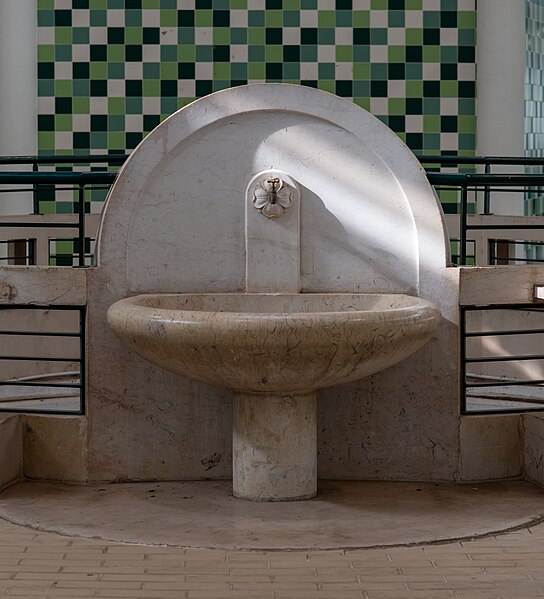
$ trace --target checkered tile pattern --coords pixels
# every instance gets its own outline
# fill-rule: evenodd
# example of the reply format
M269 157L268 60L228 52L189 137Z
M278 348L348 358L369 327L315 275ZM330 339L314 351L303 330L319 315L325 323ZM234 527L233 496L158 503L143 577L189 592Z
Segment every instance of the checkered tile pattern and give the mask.
M475 0L38 0L39 148L41 152L122 152L133 149L146 133L179 107L214 91L251 82L287 82L315 87L352 99L391 127L414 151L473 154L475 146Z

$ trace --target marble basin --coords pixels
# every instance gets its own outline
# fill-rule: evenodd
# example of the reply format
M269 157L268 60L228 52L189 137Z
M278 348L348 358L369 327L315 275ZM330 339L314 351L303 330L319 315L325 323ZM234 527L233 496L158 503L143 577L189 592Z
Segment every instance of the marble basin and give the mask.
M109 325L124 343L145 359L166 369L200 381L234 390L233 454L233 483L235 496L257 500L283 500L304 499L315 495L317 486L316 454L317 450L315 390L363 378L393 365L413 353L429 340L441 317L439 311L427 300L401 294L242 294L148 294L123 299L110 306L108 313Z
M439 316L437 309L421 298L397 294L156 294L135 296L118 301L108 311L108 322L119 337L143 358L166 369L203 382L251 393L304 392L351 381L373 374L405 358L424 344L435 329Z

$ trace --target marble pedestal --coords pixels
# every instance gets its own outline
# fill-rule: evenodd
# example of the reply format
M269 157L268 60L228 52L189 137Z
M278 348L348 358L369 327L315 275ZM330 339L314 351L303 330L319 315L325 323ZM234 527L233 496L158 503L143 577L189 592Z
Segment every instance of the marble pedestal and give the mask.
M236 393L234 397L233 416L233 493L235 497L257 501L288 501L308 499L317 494L317 427L316 420L317 404L315 391L302 394L264 394Z

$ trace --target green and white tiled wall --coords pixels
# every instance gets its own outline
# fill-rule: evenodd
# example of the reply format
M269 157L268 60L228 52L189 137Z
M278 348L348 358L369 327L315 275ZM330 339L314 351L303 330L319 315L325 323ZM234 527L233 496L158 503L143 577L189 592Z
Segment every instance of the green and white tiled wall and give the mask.
M416 151L474 153L475 147L475 0L38 0L38 72L39 152L44 153L58 152L122 152L134 148L142 137L173 111L196 98L233 85L262 81L282 81L317 87L352 99L384 121Z

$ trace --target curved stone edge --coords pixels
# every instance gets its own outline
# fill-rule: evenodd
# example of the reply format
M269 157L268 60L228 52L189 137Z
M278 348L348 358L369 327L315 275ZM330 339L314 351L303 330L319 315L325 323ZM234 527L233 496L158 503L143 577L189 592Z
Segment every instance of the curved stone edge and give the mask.
M324 547L270 547L272 548L238 546L234 545L194 546L173 544L147 543L115 539L96 535L88 535L66 532L52 527L42 526L11 516L4 511L0 511L0 519L14 525L37 531L70 538L107 541L105 542L144 547L157 547L216 551L234 551L251 553L256 552L269 552L273 553L284 552L319 552L342 551L346 552L385 549L394 548L427 546L453 544L458 542L479 540L499 535L502 536L512 532L530 528L544 523L544 514L532 515L526 520L506 527L477 534L417 541L405 543L377 544L373 545L348 545Z

